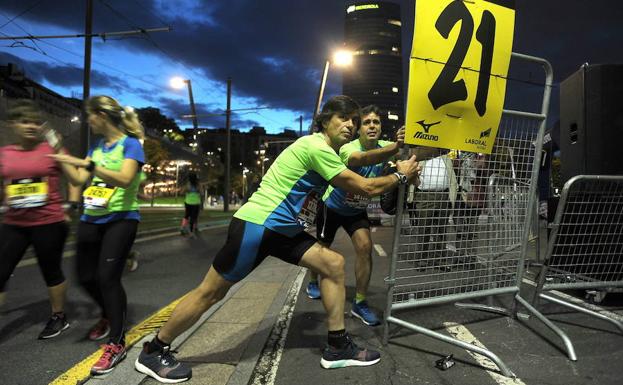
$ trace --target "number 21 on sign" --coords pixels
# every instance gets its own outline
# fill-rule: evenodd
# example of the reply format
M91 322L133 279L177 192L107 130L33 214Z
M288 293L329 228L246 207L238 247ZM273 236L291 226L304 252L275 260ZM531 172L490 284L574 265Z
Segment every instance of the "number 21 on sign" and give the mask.
M484 153L490 153L496 136L504 102L507 75L512 47L514 23L514 0L417 0L415 26L410 65L406 123L406 143Z

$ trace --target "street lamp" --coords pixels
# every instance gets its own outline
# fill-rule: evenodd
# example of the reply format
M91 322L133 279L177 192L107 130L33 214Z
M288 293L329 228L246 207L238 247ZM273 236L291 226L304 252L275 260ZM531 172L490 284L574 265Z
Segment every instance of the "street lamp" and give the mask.
M246 189L247 179L246 175L249 171L250 170L246 167L243 167L242 172L242 198L244 203L246 196Z
M193 125L195 132L198 128L198 124L195 106L192 90L191 79L184 79L180 77L173 77L170 81L171 87L175 89L182 89L186 85L188 89L190 103L191 109L191 114Z
M320 109L329 69L331 61L330 59L327 59L325 63L324 69L317 97L316 104L313 116L314 119L320 112ZM339 50L334 53L333 57L333 61L336 66L343 67L351 65L353 60L353 52L346 50ZM313 118L312 120L312 125L310 129L310 134L313 129Z
M264 175L264 168L265 168L264 164L267 159L268 161L268 158L265 158L266 149L261 146L259 150L254 151L256 155L260 156L259 157L259 159L257 162L261 167L261 177L265 176Z

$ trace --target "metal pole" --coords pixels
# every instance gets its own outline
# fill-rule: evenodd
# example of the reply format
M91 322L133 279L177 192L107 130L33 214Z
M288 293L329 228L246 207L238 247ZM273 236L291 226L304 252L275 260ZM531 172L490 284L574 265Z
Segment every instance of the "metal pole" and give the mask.
M303 117L304 116L300 115L299 120L299 136L303 136L302 132L303 128Z
M231 142L231 126L230 128L231 120L231 77L227 77L227 97L226 120L226 166L225 181L224 204L224 210L226 213L229 209L229 196L230 184Z
M317 97L316 104L313 116L312 123L310 127L310 135L313 131L314 126L313 121L320 112L320 108L322 100L328 74L330 64L330 60L326 60L322 77Z
M90 82L91 62L92 32L92 19L93 11L92 0L87 0L86 4L85 27L84 61L83 78L83 100L81 112L80 133L80 156L85 158L90 144L89 135L89 128L87 120L86 103L90 96Z
M176 160L176 169L175 188L175 203L177 203L178 194L179 184L179 164Z
M195 131L195 134L197 134L198 124L195 106L192 89L191 81L192 80L188 79L184 81L187 83L189 96L192 117L193 127Z

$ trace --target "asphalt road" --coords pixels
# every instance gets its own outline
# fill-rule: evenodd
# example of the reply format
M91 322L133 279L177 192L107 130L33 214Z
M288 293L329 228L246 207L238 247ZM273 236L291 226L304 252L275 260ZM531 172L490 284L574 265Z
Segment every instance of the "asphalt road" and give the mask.
M619 385L623 383L623 337L613 325L557 306L549 305L542 307L544 313L568 334L575 346L579 361L571 362L562 351L562 344L553 333L533 317L525 322L494 314L456 308L453 304L425 307L398 312L396 316L402 319L448 335L459 333L464 341L472 343L476 340L499 356L517 376L517 381L483 369L477 360L480 356L473 357L462 349L394 325L390 327L390 342L385 346L381 344L383 328L364 326L358 319L347 316L346 327L359 345L382 351L381 363L370 367L324 370L319 367L320 350L327 340L322 303L307 298L304 289L308 281L308 276L303 283L289 328L285 345L274 383L278 385L298 384L303 385L334 384L353 385L376 384L408 385L421 384L490 385L502 384L555 385ZM389 259L375 253L373 274L369 296L370 305L381 313L385 307L385 285L383 279L388 273ZM346 311L350 313L350 303L355 293L353 250L347 235L340 230L333 247L347 257L347 300ZM380 228L372 234L375 242L389 254L392 234L390 228ZM602 308L618 314L619 319L623 320L621 295L609 295ZM435 361L452 353L456 364L445 372L435 368ZM510 305L512 298L502 297L495 300L498 305ZM525 298L532 298L527 292Z
M76 284L73 257L64 259L63 265L69 284L66 309L71 327L56 338L41 341L36 338L50 315L49 304L44 283L36 264L17 268L8 285L7 302L0 312L0 384L36 385L48 383L99 348L98 343L85 339L89 329L99 318L97 307ZM123 281L128 299L128 329L184 294L203 278L226 234L226 227L204 230L201 239L191 240L175 236L138 243L135 247L141 254L138 270L132 273L126 272Z

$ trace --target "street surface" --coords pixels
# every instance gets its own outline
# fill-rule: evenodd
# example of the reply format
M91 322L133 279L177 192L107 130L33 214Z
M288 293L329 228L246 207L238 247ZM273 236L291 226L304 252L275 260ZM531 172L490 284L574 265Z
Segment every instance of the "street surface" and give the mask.
M0 352L2 373L0 383L29 385L46 384L98 349L100 343L86 340L87 331L99 320L98 309L92 300L78 287L74 271L74 257L64 258L63 267L69 283L66 310L71 327L59 336L49 340L37 340L37 336L44 326L50 314L45 285L36 264L17 268L8 285L7 302L0 313ZM125 272L123 281L128 299L128 329L184 294L202 279L208 268L226 233L226 226L222 225L217 228L205 231L205 239L186 239L179 236L173 236L137 243L134 249L141 253L138 270L134 272Z
M623 338L611 324L552 305L542 307L554 322L568 333L575 346L578 356L578 362L570 362L561 349L561 342L537 320L519 321L492 314L456 308L453 304L403 311L397 314L402 319L469 342L482 344L499 356L518 377L514 380L498 375L496 370L488 371L481 366L482 357L471 355L464 350L392 325L390 343L384 347L381 342L383 327L366 327L359 320L346 316L346 326L356 342L364 346L382 351L381 363L372 367L325 370L319 367L320 352L326 341L326 330L321 302L307 299L304 290L308 280L307 274L295 287L292 316L283 332L285 347L278 358L270 360L273 374L269 381L251 382L265 385L374 384L475 384L578 385L582 384L619 385L623 376L623 367L617 363L623 361ZM86 331L99 319L95 306L74 283L72 257L64 259L64 268L70 282L67 311L72 327L58 337L44 342L36 339L49 314L45 288L36 265L19 267L10 283L7 303L0 315L0 348L2 384L38 385L47 384L97 350L98 344L85 339ZM128 296L128 329L181 296L198 283L208 269L214 255L224 241L227 227L220 225L203 231L201 239L191 240L174 235L166 237L155 236L138 243L136 249L142 253L139 270L124 275L124 283ZM371 306L381 312L385 307L385 285L383 279L387 274L390 254L392 233L391 228L377 227L372 234L375 244L373 276L369 296ZM347 312L354 293L354 274L352 245L344 232L339 231L334 248L347 256ZM601 307L623 318L620 296L610 294ZM452 353L456 364L445 372L435 368L435 361ZM222 384L247 384L233 375L234 369L229 370ZM129 358L116 371L122 374L122 369L136 377ZM258 358L239 353L244 358L239 364L253 364ZM127 384L155 384L150 380L131 380L128 376ZM225 338L224 345L210 348L225 352L231 350ZM193 350L201 352L202 339L192 341ZM191 384L202 384L201 370ZM110 381L105 378L88 382L105 385ZM256 367L251 374L252 381L259 372L267 369ZM510 304L509 298L496 298L497 303ZM255 342L246 349L261 350ZM208 347L213 341L205 341L207 355ZM247 345L236 341L237 347Z

